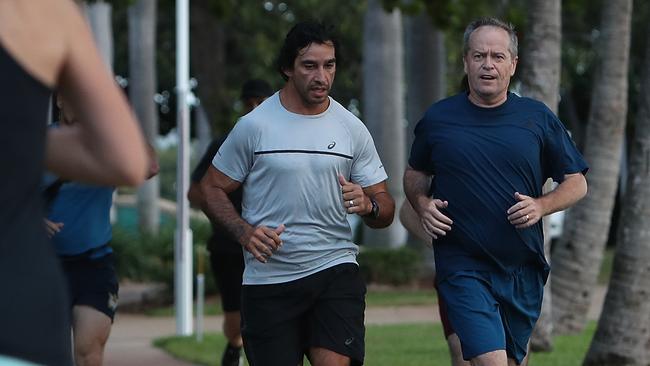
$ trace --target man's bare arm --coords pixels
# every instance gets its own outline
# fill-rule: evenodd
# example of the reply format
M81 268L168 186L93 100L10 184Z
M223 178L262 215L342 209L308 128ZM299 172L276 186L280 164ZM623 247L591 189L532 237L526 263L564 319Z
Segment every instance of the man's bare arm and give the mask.
M445 236L447 232L451 230L452 220L440 211L447 207L450 203L435 198L429 197L428 193L432 178L432 176L407 166L404 174L403 183L406 195L413 208L417 213L420 218L423 230L436 240L440 236Z
M387 186L385 181L363 188L358 184L347 180L341 175L337 175L341 189L343 201L343 206L349 214L356 214L362 217L365 224L372 228L383 228L389 226L393 220L395 208L394 200L388 191ZM373 199L377 208L373 208Z
M533 225L539 221L542 217L567 208L576 203L586 195L587 191L587 183L583 173L566 174L563 182L558 185L555 189L544 195L538 198L527 196L515 191L514 197L518 202L508 209L507 213L509 222L519 228L525 228Z
M403 185L406 196L414 210L419 214L421 210L421 207L427 204L429 200L428 193L431 182L431 176L407 166L403 179ZM420 202L422 199L422 205Z
M563 210L573 205L583 198L587 193L587 184L585 176L581 173L565 175L563 182L558 185L554 190L541 197L540 199L544 208L544 215L546 215Z
M238 242L242 242L247 231L252 231L253 227L241 218L228 196L228 194L240 187L241 183L230 178L212 166L210 166L200 182L200 191L195 193L199 193L201 210L208 216L208 218L218 224L230 233Z
M214 222L221 226L260 262L265 263L282 244L280 235L285 229L284 224L272 229L263 225L253 227L239 215L227 195L240 187L241 183L230 178L211 165L202 179L200 184L202 199L201 209Z
M367 226L373 228L383 228L389 226L392 222L394 218L395 208L395 203L393 198L388 191L386 181L379 183L362 189L366 198L367 206L363 213L360 214ZM374 218L372 210L372 204L371 200L375 201L378 208L378 215Z

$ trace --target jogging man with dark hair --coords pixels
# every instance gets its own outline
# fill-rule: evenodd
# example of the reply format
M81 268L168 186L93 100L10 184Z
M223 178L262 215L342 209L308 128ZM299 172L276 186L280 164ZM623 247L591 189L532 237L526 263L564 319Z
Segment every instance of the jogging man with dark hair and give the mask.
M364 359L364 333L365 287L356 262L358 247L354 245L346 214L356 214L362 217L366 225L379 228L388 226L393 220L394 202L387 189L385 172L368 131L361 121L328 95L337 69L338 44L329 28L317 23L307 22L295 25L287 35L278 60L278 69L286 82L284 87L239 121L216 155L201 184L204 199L203 208L211 218L227 229L245 249L245 268L242 292L242 331L246 355L251 366L299 365L305 353L314 365L361 365ZM243 185L242 215L238 214L229 199L228 194Z

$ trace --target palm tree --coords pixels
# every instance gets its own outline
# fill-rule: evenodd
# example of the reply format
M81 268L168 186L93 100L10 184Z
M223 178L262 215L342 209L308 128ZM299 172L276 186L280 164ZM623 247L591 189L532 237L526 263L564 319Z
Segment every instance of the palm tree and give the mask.
M553 254L552 288L553 296L553 313L555 329L558 333L564 333L582 330L586 323L586 316L594 291L605 245L607 239L620 169L621 155L627 110L628 74L631 22L632 0L614 0L603 2L600 38L598 47L600 62L595 78L586 136L585 157L591 168L588 176L589 184L589 194L568 213L565 232Z
M389 177L388 188L398 208L404 198L400 178L405 168L405 132L406 124L404 110L402 25L400 11L396 9L389 13L384 10L378 0L369 0L364 20L363 51L363 117L373 137L379 154ZM380 230L365 228L364 243L370 246L395 247L405 244L406 231L397 220L390 226Z
M521 76L522 83L521 91L523 95L542 101L554 112L557 113L561 64L561 0L528 0L528 7L529 11L528 30L526 34L526 46L523 52ZM532 350L547 351L553 350L553 343L552 332L553 328L550 284L550 280L546 283L541 315L532 334L531 345ZM550 238L545 236L544 244L546 257L550 260ZM545 232L549 232L549 221L546 217L544 223ZM549 180L545 186L545 191L549 191L551 182Z
M447 56L444 32L436 28L427 12L424 11L416 15L405 18L405 54L407 87L406 110L408 124L406 132L406 156L407 160L414 138L414 130L417 123L430 105L446 96L446 66ZM429 248L420 244L416 236L409 234L408 243L412 243L414 249L421 252L426 271L425 275L433 276L435 272L433 253Z
M129 41L129 72L130 76L129 91L129 97L142 128L145 136L149 143L153 145L158 134L158 116L154 100L157 85L156 72L156 22L157 0L138 0L128 7ZM149 233L158 233L160 218L160 211L158 203L159 195L159 181L157 176L148 180L138 189L137 196L138 219L140 229Z
M430 105L446 96L446 62L447 56L444 32L434 27L431 19L425 11L416 15L407 17L405 23L405 36L407 95L406 106L408 123L406 145L408 154L414 138L413 132L416 124Z
M616 251L613 270L608 291L596 332L583 365L608 365L615 366L634 365L643 366L650 365L650 297L650 226L650 140L650 38L646 38L646 50L639 103L639 110L636 117L634 139L632 143L629 174L626 194L622 208L620 226L618 230Z
M214 3L210 0L191 0L190 5L190 34L191 52L190 59L192 72L198 82L196 92L200 100L204 115L199 117L209 122L213 128L215 121L222 119L230 114L229 108L224 100L226 60L226 32L223 19L219 18L214 9ZM199 136L200 140L206 136ZM241 82L246 81L244 76ZM198 153L203 154L203 149ZM234 121L228 121L229 125Z

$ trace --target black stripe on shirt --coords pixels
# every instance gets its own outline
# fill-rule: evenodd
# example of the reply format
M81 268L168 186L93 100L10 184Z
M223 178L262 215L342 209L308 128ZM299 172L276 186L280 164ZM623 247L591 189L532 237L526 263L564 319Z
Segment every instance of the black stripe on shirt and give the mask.
M260 151L254 152L254 155L276 154L287 153L295 153L310 154L314 154L331 155L340 157L352 160L354 158L351 156L339 153L326 151L299 150L270 150L268 151Z

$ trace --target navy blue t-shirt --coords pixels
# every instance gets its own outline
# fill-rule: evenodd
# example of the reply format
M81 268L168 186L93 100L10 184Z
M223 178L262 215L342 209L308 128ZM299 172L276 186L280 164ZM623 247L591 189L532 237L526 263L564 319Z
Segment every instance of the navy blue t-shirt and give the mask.
M542 221L526 229L516 229L507 219L507 210L516 203L515 192L534 197L542 196L542 186L548 177L562 183L565 174L586 173L588 167L561 122L543 103L509 93L506 102L496 108L482 108L471 103L465 92L437 102L430 107L416 127L409 163L412 168L434 175L429 193L435 198L448 201L449 205L442 212L454 221L450 232L434 241L435 257L438 281L458 270L500 270L511 272L523 265L533 263L548 271L548 265L544 257Z

